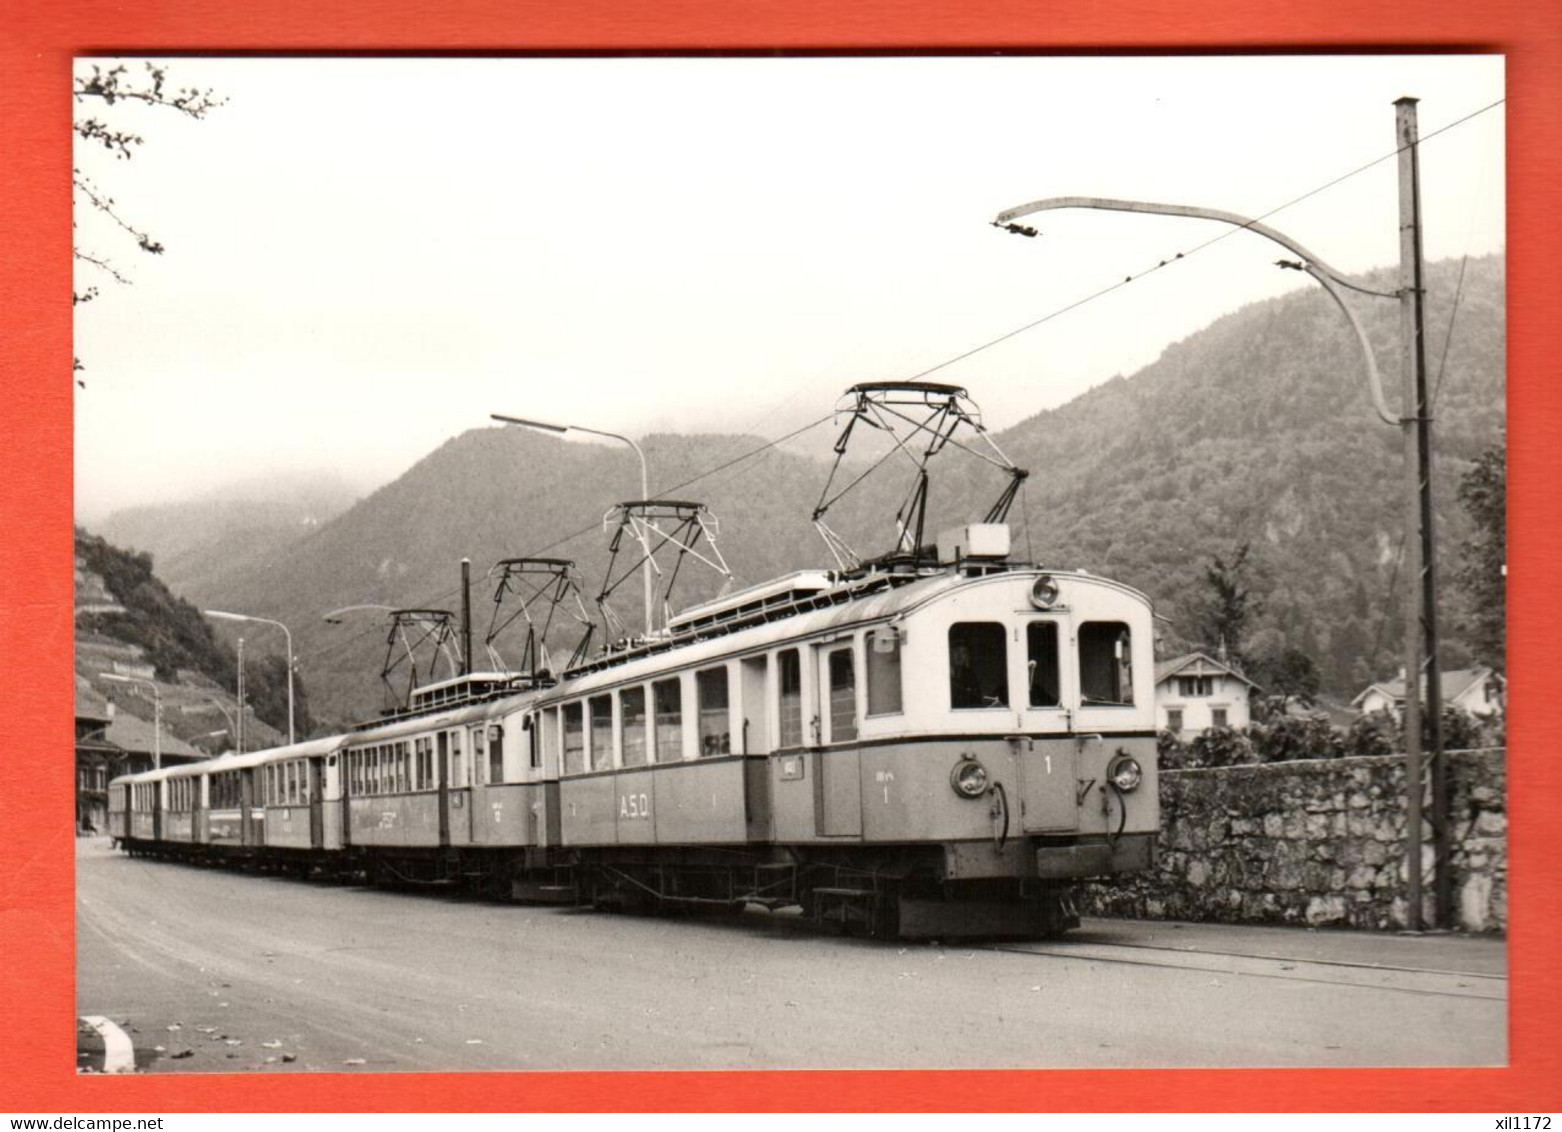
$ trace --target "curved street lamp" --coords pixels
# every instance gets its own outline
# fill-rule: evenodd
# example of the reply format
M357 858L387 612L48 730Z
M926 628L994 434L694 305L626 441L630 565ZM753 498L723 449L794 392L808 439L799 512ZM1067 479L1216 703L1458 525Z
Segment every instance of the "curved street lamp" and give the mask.
M361 610L377 610L387 612L395 612L398 607L375 603L349 605L322 615L322 620L328 624L341 624L345 614Z
M294 661L291 634L286 625L275 619L215 610L204 610L204 615L215 619L239 622L252 622L273 625L282 629L286 638L287 660L288 730L288 741L291 746L295 741L294 698L294 679L293 675Z
M648 466L643 451L634 440L624 435L577 425L553 423L495 413L490 413L490 419L538 431L562 434L572 431L586 433L618 440L630 446L639 458L641 475L641 500L649 500ZM652 562L648 556L643 565L643 594L645 606L646 636L650 636L654 627L653 619L654 589Z
M1015 221L1042 211L1076 208L1155 214L1213 220L1253 231L1291 251L1301 262L1279 261L1279 266L1304 271L1325 287L1352 325L1365 359L1375 410L1384 422L1402 429L1405 437L1405 469L1408 490L1407 543L1408 574L1419 579L1420 594L1408 586L1406 605L1404 744L1406 769L1406 833L1407 919L1414 930L1422 926L1422 730L1421 687L1425 687L1431 754L1431 776L1437 918L1446 924L1450 916L1449 843L1445 769L1442 754L1440 666L1438 651L1433 513L1430 494L1432 457L1424 355L1424 296L1419 189L1418 140L1414 98L1396 100L1396 135L1399 142L1400 288L1393 292L1376 291L1351 281L1296 241L1261 222L1219 209L1116 199L1066 196L1042 199L999 212L991 225L1015 234L1034 238L1036 230ZM1403 415L1393 415L1386 406L1371 346L1357 318L1335 288L1336 284L1376 297L1394 299L1400 303L1404 361L1402 377Z
M153 681L140 678L129 677L114 673L102 673L100 678L113 682L143 686L151 689L154 703L154 737L153 750L154 770L161 770L161 703L159 686Z

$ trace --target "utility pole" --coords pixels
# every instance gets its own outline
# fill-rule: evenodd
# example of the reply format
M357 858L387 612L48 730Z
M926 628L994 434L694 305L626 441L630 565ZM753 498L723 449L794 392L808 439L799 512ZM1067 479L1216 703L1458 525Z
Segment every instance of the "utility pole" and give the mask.
M1436 594L1437 579L1432 494L1431 405L1427 386L1424 305L1425 295L1416 98L1407 97L1396 100L1400 220L1400 294L1403 359L1402 384L1407 494L1406 567L1410 580L1405 599L1405 708L1403 713L1406 753L1407 817L1406 821L1407 921L1413 931L1423 927L1422 838L1424 760L1421 696L1425 687L1426 732L1431 774L1431 819L1434 847L1434 906L1437 925L1447 926L1452 912L1446 770L1442 747L1440 670Z
M1374 405L1379 418L1404 430L1405 568L1410 581L1403 600L1405 695L1401 717L1405 747L1405 854L1407 927L1420 931L1425 923L1422 867L1425 772L1430 761L1435 909L1439 925L1452 924L1451 837L1441 715L1441 682L1437 626L1435 536L1432 495L1431 403L1427 387L1424 309L1425 290L1420 203L1418 136L1415 97L1395 101L1399 179L1400 275L1396 292L1379 292L1349 280L1294 240L1257 220L1214 208L1089 197L1052 197L999 212L992 225L1013 234L1035 238L1037 230L1016 221L1041 211L1080 208L1202 218L1230 224L1276 242L1299 257L1300 262L1281 260L1277 266L1305 271L1325 288L1350 323L1361 347ZM1402 405L1397 416L1388 409L1366 331L1335 286L1399 302L1401 311ZM1422 691L1425 687L1427 718L1425 723L1430 759L1423 757Z
M470 558L463 558L461 562L462 594L462 603L461 674L470 675L472 671L472 640Z
M245 747L245 685L244 662L244 639L241 635L237 641L237 714L238 718L237 749L238 754L244 753Z

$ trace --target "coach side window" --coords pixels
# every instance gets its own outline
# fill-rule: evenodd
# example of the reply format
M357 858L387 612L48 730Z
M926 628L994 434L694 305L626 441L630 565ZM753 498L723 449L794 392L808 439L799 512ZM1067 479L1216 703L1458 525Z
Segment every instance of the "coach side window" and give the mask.
M698 704L699 750L700 757L729 754L731 750L728 677L725 666L696 672L696 688Z
M585 769L584 756L583 708L580 702L565 704L563 709L564 751L564 774L582 773Z
M647 766L646 694L644 686L624 688L620 693L620 718L622 760L624 767Z
M1056 622L1034 621L1027 626L1027 657L1029 692L1028 701L1030 707L1056 707L1061 704L1058 637L1058 626Z
M951 625L949 633L951 707L958 710L1005 707L1009 704L1006 647L1007 631L1001 623L971 622Z
M612 696L606 694L592 697L588 701L590 721L590 754L592 770L600 771L612 769L613 757L613 731Z
M867 712L870 716L901 713L903 709L902 698L900 634L894 627L884 626L870 631L866 634Z
M802 681L800 653L796 648L778 652L778 696L779 745L784 748L803 745Z
M1078 640L1081 702L1085 705L1129 706L1133 704L1131 637L1129 627L1121 622L1088 622L1080 626Z
M489 730L488 754L489 762L489 782L497 784L502 782L504 778L504 761L503 729L502 725L490 725ZM578 713L579 707L577 703L576 708Z
M834 743L857 739L855 668L854 663L854 650L850 647L832 650L828 655L829 691L830 742Z
M677 677L655 682L652 686L653 704L655 720L655 759L659 764L680 761L683 755L682 728L681 684Z

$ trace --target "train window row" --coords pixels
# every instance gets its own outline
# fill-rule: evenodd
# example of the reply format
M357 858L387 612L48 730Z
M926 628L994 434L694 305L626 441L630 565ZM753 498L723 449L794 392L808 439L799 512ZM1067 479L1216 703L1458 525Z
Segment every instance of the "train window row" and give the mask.
M965 622L951 625L948 636L951 708L957 710L1009 707L1008 627L998 622ZM1081 703L1088 706L1126 706L1134 704L1130 629L1118 621L1083 622L1078 631L1078 665ZM1026 629L1027 705L1032 708L1059 707L1062 702L1059 627L1054 621L1032 621Z
M349 752L347 757L350 794L356 796L408 792L413 778L413 751L407 741L378 745Z
M263 806L286 806L307 804L311 797L309 764L306 759L295 759L286 761L266 764L263 769Z
M804 719L803 650L794 646L770 654L694 671L688 678L673 676L590 696L544 712L542 743L559 752L563 774L570 775L723 756L739 751L799 746L809 741ZM829 742L853 741L859 737L859 647L854 640L821 649L823 714L827 717ZM863 634L868 717L902 713L901 634L893 627L880 627ZM734 708L741 703L742 746L734 742ZM735 695L734 675L742 673L742 700ZM685 716L693 717L688 750L685 738ZM767 731L771 710L777 723L774 739ZM540 762L534 735L533 766ZM822 728L815 716L814 739Z
M241 806L241 798L240 771L228 771L215 774L210 777L209 794L209 804L211 809L217 810L236 809Z
M169 779L167 793L168 809L173 812L191 812L195 807L196 788L199 780L193 778Z

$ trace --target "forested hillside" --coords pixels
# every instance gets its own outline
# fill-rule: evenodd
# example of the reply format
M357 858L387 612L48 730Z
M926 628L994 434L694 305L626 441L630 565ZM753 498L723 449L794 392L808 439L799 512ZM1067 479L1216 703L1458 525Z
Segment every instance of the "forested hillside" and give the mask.
M145 649L145 661L155 669L158 683L177 684L182 672L199 674L221 689L236 687L237 659L234 650L215 635L209 622L195 605L172 594L153 571L152 556L123 551L103 539L77 529L74 548L87 570L99 577L124 612L97 613L82 617L77 628ZM252 655L246 662L246 702L256 715L285 736L288 722L286 662L280 655ZM296 679L294 692L298 734L307 735L312 725L304 682ZM170 714L169 727L176 722Z

